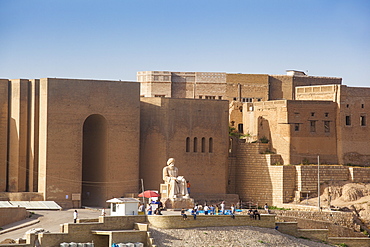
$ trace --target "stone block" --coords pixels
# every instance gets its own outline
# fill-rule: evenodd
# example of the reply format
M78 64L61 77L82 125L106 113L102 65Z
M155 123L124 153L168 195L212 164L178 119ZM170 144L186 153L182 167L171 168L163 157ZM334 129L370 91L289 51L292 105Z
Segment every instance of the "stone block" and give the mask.
M184 209L193 208L194 206L194 199L192 198L162 198L161 201L166 209L179 209L186 208Z

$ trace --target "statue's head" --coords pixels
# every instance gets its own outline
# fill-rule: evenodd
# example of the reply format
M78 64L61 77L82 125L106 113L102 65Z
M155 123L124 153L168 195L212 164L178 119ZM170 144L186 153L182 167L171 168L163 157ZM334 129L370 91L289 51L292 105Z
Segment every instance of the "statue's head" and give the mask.
M167 162L167 166L174 166L175 162L175 159L173 158L169 158Z

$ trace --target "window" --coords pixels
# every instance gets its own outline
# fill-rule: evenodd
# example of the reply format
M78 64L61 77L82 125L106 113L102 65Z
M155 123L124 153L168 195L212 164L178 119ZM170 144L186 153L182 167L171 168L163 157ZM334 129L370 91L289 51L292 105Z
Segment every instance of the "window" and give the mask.
M345 119L346 126L350 126L351 124L351 116L346 116Z
M362 116L364 115L360 116L360 125L362 126L366 126L366 116Z
M235 121L231 121L231 126L234 126L235 125Z
M364 108L364 104L361 104L361 108Z
M258 98L257 100L258 102L262 101L262 98Z
M205 151L205 138L203 137L201 141L201 146L202 144L201 148L201 152L204 153Z
M325 133L329 133L330 131L330 121L324 121L324 129Z
M239 111L242 112L243 112L243 107L239 107Z
M213 151L213 138L211 138L213 137L209 138L209 153L212 153Z
M252 98L242 98L242 102L252 102Z
M329 116L329 113L326 113L324 114L326 118L327 117Z
M197 152L197 145L198 145L197 141L197 137L194 137L194 147L193 152Z
M117 204L116 203L112 203L112 212L116 212L116 208Z
M243 133L243 124L238 124L238 131L239 133Z
M346 104L346 108L349 108L349 104Z
M311 112L311 116L315 116L315 112Z
M235 97L232 99L235 101L238 99Z
M222 96L218 96L218 99L221 100L222 100Z
M298 123L297 123L295 124L294 125L294 129L295 131L299 131L300 128L298 127L300 127Z
M190 139L188 136L186 139L186 152L190 152Z
M316 132L316 121L310 121L310 132Z
M165 95L155 95L155 97L165 97Z
M205 96L205 99L215 99L217 97L215 96Z
M199 95L199 99L202 99L202 95Z

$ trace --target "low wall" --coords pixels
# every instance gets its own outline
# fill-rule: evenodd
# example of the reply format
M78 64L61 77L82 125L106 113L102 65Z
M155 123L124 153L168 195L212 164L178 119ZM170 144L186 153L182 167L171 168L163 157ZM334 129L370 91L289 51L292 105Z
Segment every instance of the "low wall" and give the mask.
M61 225L61 233L41 233L37 235L41 246L54 247L59 247L60 243L66 242L85 243L94 241L95 246L108 246L110 240L124 240L127 242L140 240L145 243L147 242L146 231L133 230L133 229L144 228L139 226L135 223L142 223L146 222L146 216L100 216L95 222L77 223L66 223ZM22 246L33 247L36 236L35 234L27 234L27 244ZM119 232L114 233L115 230L119 230ZM17 245L8 245L12 247Z
M297 219L302 219L318 221L327 222L338 225L346 227L351 228L354 230L359 231L360 227L356 225L354 225L354 218L352 213L350 212L340 212L332 211L324 212L314 211L306 212L308 211L287 210L271 210L272 213L276 214L277 218L282 217L289 217L299 220ZM297 227L301 228L299 225Z
M296 222L276 222L277 230L280 232L297 237L298 237L298 223Z
M212 215L208 216L204 215L198 215L195 221L192 216L189 214L187 220L183 220L182 215L167 215L159 217L155 215L147 217L150 225L158 228L171 229L176 229L191 228L204 227L227 226L252 226L268 228L275 228L275 215L272 214L268 215L261 214L261 220L255 220L251 218L247 215L235 215L235 219L228 215Z
M0 208L0 227L8 224L22 220L27 218L29 214L26 209L27 208L21 207L4 207Z
M95 223L93 222L98 223L99 221L99 219L98 218L94 218L92 219L77 219L77 223Z
M329 230L327 229L298 229L297 234L298 232L298 237L301 237L309 239L315 239L325 241L329 240L328 239L328 234Z
M363 238L365 237L359 238L353 238L335 237L329 237L328 240L330 243L339 245L340 244L344 244L349 247L359 247L370 246L370 238Z

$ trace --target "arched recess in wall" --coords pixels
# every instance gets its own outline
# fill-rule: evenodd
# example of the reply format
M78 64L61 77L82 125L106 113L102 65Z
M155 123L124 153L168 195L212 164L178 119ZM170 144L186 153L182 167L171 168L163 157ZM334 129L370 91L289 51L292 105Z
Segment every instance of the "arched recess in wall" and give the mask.
M204 153L205 151L205 141L206 143L205 138L206 137L202 137L201 142L201 152Z
M190 137L187 137L186 140L186 152L190 152Z
M107 186L107 121L102 115L94 114L87 117L83 125L83 143L82 166L82 206L106 206Z
M209 153L213 153L213 138L211 138L213 137L209 138Z
M193 148L193 152L197 152L198 146L198 141L197 137L194 137L194 141L193 146L194 144Z

